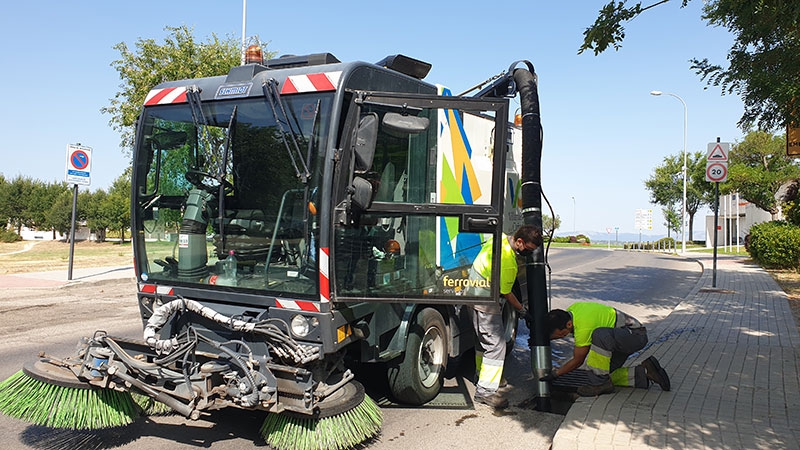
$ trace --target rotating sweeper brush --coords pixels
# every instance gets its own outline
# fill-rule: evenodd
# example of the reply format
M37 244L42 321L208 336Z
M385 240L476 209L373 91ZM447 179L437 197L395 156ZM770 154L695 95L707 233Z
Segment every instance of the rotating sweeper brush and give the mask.
M317 354L296 344L272 322L246 322L221 315L190 300L178 299L165 305L155 313L145 328L145 341L108 336L103 331L82 340L74 356L59 359L43 355L0 384L0 413L46 427L77 430L96 430L127 425L138 417L171 411L194 421L207 411L231 407L269 413L260 431L267 443L278 450L348 449L376 435L380 429L382 418L380 409L365 393L362 385L353 379L352 373L337 366L315 364ZM162 340L155 333L165 321L174 315L195 314L225 325L232 330L247 331L247 337L260 336L268 341L275 357L254 354L249 347L254 343L236 339L218 341L189 326L181 335ZM304 363L309 369L284 366L280 362L290 358L294 364Z

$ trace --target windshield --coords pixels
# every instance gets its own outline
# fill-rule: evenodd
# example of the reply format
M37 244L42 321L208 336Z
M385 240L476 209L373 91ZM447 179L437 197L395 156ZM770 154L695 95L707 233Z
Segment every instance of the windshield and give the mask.
M316 238L318 219L313 205L320 181L322 146L327 136L332 94L282 97L283 108L272 108L267 97L201 103L192 99L187 103L146 108L142 116L136 154L134 214L137 231L142 238L137 248L137 264L144 280L163 280L172 283L215 285L238 289L265 290L275 294L317 295Z

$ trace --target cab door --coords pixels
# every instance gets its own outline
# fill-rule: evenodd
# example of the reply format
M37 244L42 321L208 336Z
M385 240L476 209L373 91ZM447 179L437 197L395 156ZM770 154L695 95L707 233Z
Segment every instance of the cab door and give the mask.
M339 188L334 204L331 262L333 301L366 301L422 303L486 303L498 298L499 285L490 281L499 279L499 255L502 236L508 102L503 99L484 99L355 92L348 122L355 128L347 139L334 182ZM479 255L490 260L491 272L478 273L472 267Z

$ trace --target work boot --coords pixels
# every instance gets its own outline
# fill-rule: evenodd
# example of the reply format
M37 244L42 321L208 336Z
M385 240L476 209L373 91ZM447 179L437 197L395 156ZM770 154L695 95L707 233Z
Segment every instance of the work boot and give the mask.
M475 402L482 403L496 409L505 409L508 405L508 400L498 393L496 392L487 394L483 394L475 393L474 398Z
M647 379L654 383L658 384L662 389L664 391L670 391L671 386L669 378L665 370L661 366L658 361L653 355L645 360L641 364L645 369Z
M577 392L580 396L588 397L597 396L604 394L609 394L614 392L614 386L610 378L601 384L597 385L585 385L578 387Z

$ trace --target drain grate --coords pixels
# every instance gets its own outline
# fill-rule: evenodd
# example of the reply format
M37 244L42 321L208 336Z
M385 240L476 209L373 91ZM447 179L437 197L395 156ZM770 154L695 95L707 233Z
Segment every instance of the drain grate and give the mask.
M578 387L584 385L589 384L588 375L588 371L578 369L559 377L552 382L551 386L554 391L571 392L576 392Z

